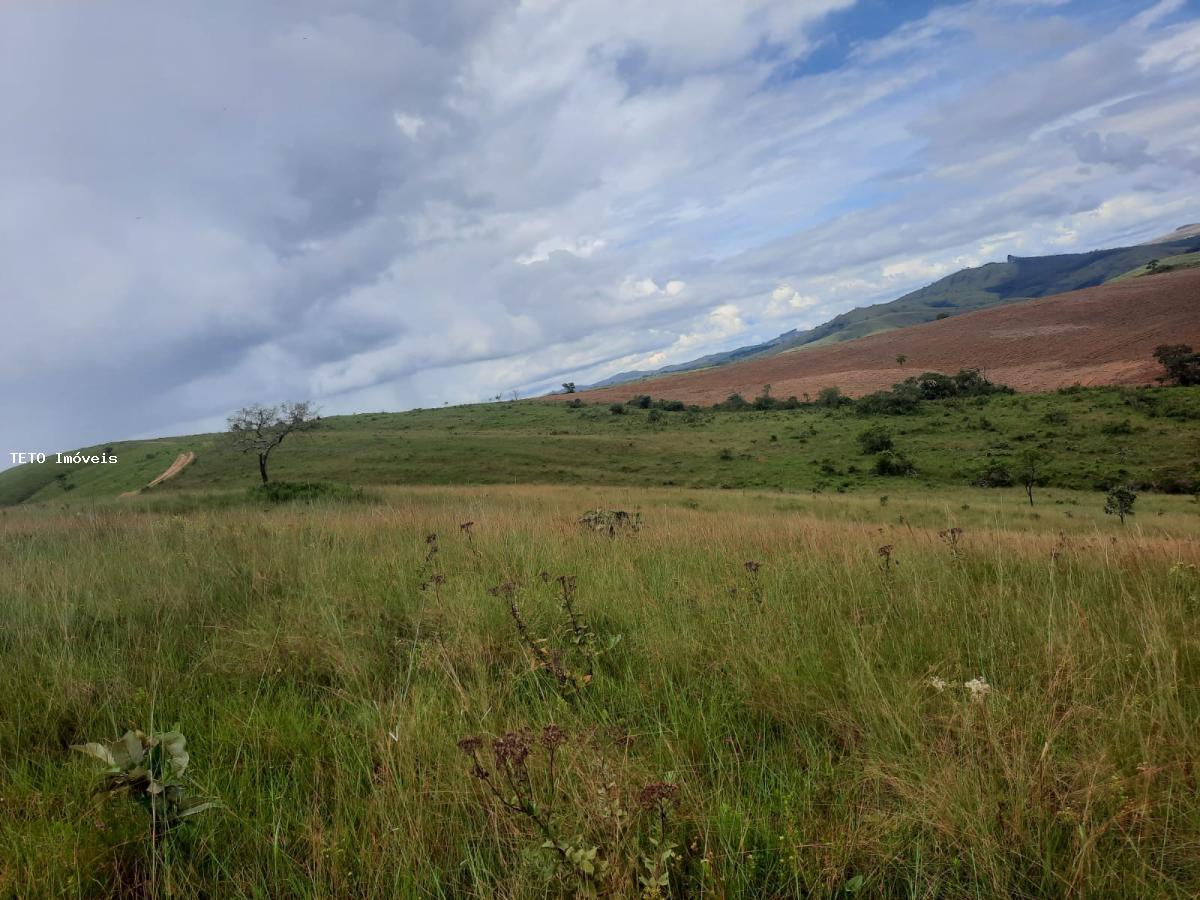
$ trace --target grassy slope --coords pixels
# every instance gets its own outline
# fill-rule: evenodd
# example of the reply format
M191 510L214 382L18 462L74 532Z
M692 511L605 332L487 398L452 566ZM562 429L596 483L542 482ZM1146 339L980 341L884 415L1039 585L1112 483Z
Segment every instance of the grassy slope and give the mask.
M1125 529L1091 504L1071 520L1052 507L1041 520L997 493L958 490L896 499L883 508L874 497L760 495L636 488L388 488L375 506L153 513L153 496L77 514L32 507L0 515L0 697L0 896L573 897L579 882L555 866L534 824L491 803L455 742L554 722L566 732L553 792L538 750L529 768L554 834L599 850L602 896L630 896L661 825L636 802L641 786L666 778L680 789L665 835L680 853L667 878L676 894L737 897L829 896L859 883L865 896L1190 897L1200 892L1200 805L1193 780L1200 719L1196 516L1187 498L1154 496ZM67 746L155 722L187 733L197 791L224 802L153 851L140 808L93 794L97 769ZM567 702L530 660L491 585L519 580L517 599L532 630L563 646L553 582L539 573L578 575L577 607L602 640L622 636L580 698ZM580 511L596 504L644 510L644 530L614 541L571 526ZM972 704L962 683L983 676L994 689L984 704ZM953 549L934 530L955 525L967 529ZM427 534L439 533L441 551L429 560ZM899 563L881 569L881 544Z
M19 466L0 473L0 506L70 497L77 498L112 496L141 487L163 472L177 456L191 446L192 439L182 437L142 441L117 442L79 450L82 455L99 455L105 452L118 457L118 463L103 465L86 464L74 465L58 465L52 453L45 464Z
M1125 280L1130 278L1139 277L1185 268L1192 268L1200 266L1200 252L1195 252L1169 256L1159 259L1159 268L1155 273L1148 272L1144 265L1131 269L1109 280L1112 282Z
M885 492L899 481L870 474L873 459L860 453L855 436L873 423L891 428L897 445L917 463L917 485L964 485L970 483L988 456L1013 457L1027 447L1038 447L1051 457L1045 472L1050 484L1087 490L1112 480L1156 481L1167 469L1196 476L1200 470L1195 432L1200 410L1200 389L1155 389L1143 393L1093 388L1076 393L999 397L982 406L972 402L931 404L918 416L865 419L846 409L729 413L661 413L657 422L644 409L613 416L605 405L571 409L559 404L521 402L330 418L317 431L290 439L273 456L272 475L281 480L331 480L357 484L552 483L764 488L792 491L844 488ZM198 460L178 477L154 490L154 494L246 487L256 483L254 459L236 453L216 434L116 448L123 456L120 465L81 467L69 476L76 489L66 493L52 475L55 466L17 468L0 474L0 500L54 501L114 495L146 483L184 449L196 450ZM1154 417L1128 397L1151 397L1188 412L1193 419ZM29 484L42 486L29 497Z

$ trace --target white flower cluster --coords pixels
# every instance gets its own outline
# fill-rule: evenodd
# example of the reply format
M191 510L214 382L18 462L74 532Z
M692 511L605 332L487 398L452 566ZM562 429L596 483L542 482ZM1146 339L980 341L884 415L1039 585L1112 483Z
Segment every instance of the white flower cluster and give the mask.
M963 683L971 703L983 704L994 689L982 676ZM932 676L925 682L938 693L943 693L950 687L951 683L937 676Z

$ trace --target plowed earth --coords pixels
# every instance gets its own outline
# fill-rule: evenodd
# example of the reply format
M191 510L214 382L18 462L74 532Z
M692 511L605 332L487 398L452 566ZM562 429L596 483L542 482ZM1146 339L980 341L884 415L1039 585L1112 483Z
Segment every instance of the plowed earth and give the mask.
M621 402L637 394L709 405L737 392L749 399L759 394L767 383L776 398L815 396L821 388L835 386L852 397L889 387L909 376L926 371L955 372L963 368L979 368L994 381L1025 391L1044 391L1074 385L1150 384L1161 371L1151 353L1162 343L1186 343L1200 347L1200 268L1134 279L960 315L842 343L793 350L777 356L581 392L578 396L589 402ZM902 366L895 359L900 355L907 357Z

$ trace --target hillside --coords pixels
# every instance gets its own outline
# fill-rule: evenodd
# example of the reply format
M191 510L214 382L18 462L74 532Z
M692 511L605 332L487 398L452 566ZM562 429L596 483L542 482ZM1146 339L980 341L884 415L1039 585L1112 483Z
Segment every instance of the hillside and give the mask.
M286 443L272 456L271 471L278 481L331 481L363 486L544 484L757 489L794 492L863 490L892 494L941 487L969 490L988 461L1014 460L1028 446L1046 452L1046 485L1090 491L1121 479L1171 492L1200 487L1200 460L1194 436L1200 416L1200 388L1152 388L1137 392L1102 388L1062 393L998 396L982 401L929 403L916 415L863 418L852 408L729 412L709 410L672 412L628 407L614 415L607 404L581 405L526 401L326 418L318 429ZM22 466L0 473L0 503L79 508L100 502L140 509L148 505L176 509L247 502L245 491L259 483L254 459L237 453L221 433L110 445L121 461L116 465ZM879 476L857 442L858 434L870 425L883 425L917 468L912 477ZM195 461L172 479L133 497L122 497L167 469L181 452L195 452ZM1020 488L1007 489L1018 500Z
M769 383L776 397L814 395L823 387L836 386L852 397L884 388L908 376L927 370L950 372L969 367L983 368L992 379L1025 391L1043 391L1076 384L1149 384L1159 371L1151 355L1157 344L1183 342L1200 345L1200 269L1187 269L1144 278L1135 278L1078 291L981 310L842 343L806 348L735 364L585 392L579 395L589 402L623 401L635 392L697 404L712 404L735 392L751 397Z
M1029 257L1009 256L1006 261L961 270L890 302L850 310L812 329L788 331L770 340L651 371L621 372L587 387L599 388L676 372L692 371L773 355L799 347L852 340L869 335L999 305L1095 286L1144 267L1149 261L1200 251L1200 226L1185 226L1148 244L1079 253Z

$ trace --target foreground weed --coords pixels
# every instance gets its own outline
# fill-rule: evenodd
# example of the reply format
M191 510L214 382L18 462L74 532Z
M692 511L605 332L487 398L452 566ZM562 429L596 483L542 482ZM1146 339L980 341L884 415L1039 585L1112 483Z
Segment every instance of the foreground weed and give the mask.
M189 797L182 781L190 760L184 735L177 731L147 735L140 731L127 731L121 738L110 742L93 742L70 747L101 762L107 767L97 792L105 792L112 796L123 794L146 809L151 817L152 830L159 832L170 830L188 818L218 805L215 801Z
M631 534L640 531L642 524L640 512L631 514L623 510L592 509L578 519L578 524L586 530L607 534L610 538L614 538L621 534Z
M615 635L602 644L597 635L580 615L575 604L576 577L563 575L555 579L560 588L560 606L566 617L564 628L567 642L572 650L570 656L562 649L551 646L550 640L535 634L525 619L517 599L520 586L517 582L510 581L488 589L491 595L503 599L522 645L531 653L536 668L551 673L560 694L564 699L573 700L591 684L595 676L597 663L602 654L611 651L621 640L621 635ZM541 573L542 581L551 580L547 572Z
M574 896L624 896L635 880L645 898L662 898L680 858L671 836L670 810L678 803L679 787L664 781L649 782L637 794L637 807L643 814L643 828L633 828L620 791L596 739L577 738L571 742L563 729L552 722L536 734L527 729L511 731L490 741L476 735L461 739L457 746L470 760L470 773L482 790L481 797L488 808L530 828L538 849L553 854L556 875ZM569 743L575 755L570 766L563 766L562 754Z
M938 538L949 547L952 558L956 562L961 562L963 558L963 553L961 545L962 537L964 533L962 528L958 527L952 527L937 532Z

